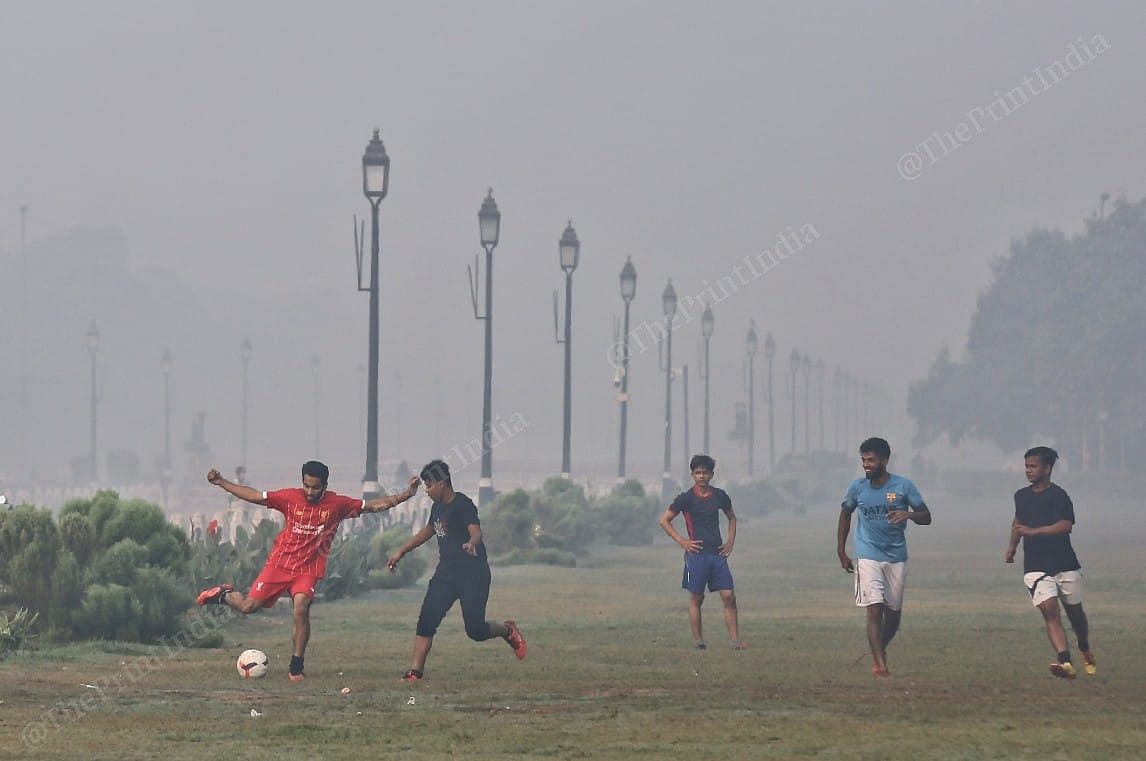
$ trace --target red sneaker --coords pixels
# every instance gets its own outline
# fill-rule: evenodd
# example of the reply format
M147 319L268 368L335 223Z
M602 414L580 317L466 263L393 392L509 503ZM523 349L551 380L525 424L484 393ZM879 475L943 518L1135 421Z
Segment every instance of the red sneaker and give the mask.
M527 644L522 634L515 621L511 620L506 620L504 624L507 630L505 638L513 650L516 657L520 660L525 659L527 652Z
M409 683L415 683L420 682L423 678L423 672L411 669L405 672L400 678L400 682Z
M228 584L222 584L203 590L198 596L196 601L199 606L211 604L223 604L222 599L225 595L234 589L232 585Z

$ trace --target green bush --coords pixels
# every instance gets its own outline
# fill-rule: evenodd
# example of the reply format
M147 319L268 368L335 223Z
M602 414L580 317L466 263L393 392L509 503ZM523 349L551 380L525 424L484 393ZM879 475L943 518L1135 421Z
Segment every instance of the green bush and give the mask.
M191 603L190 593L175 580L185 576L190 547L181 530L169 525L159 507L139 500L121 502L115 492L100 491L91 499L71 500L61 511L58 526L47 511L28 507L0 513L0 580L14 604L37 611L43 631L58 639L111 638L129 641L152 641L179 630L179 618Z
M501 565L513 565L534 564L553 565L567 567L575 567L577 563L575 554L557 549L551 548L541 549L514 549L507 553L496 558L496 564Z
M639 481L630 478L611 493L594 501L592 508L592 520L598 528L599 540L609 544L621 546L643 546L651 544L658 528L656 520L661 510L658 499L647 496Z

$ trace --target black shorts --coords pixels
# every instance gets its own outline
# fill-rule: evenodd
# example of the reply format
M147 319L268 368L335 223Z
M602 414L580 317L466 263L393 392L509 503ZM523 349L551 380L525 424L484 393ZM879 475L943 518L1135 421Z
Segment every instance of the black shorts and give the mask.
M418 619L416 632L418 636L433 637L445 616L455 601L460 601L466 633L472 640L481 641L491 638L489 627L485 618L491 580L490 570L487 565L452 571L448 574L435 573L429 583Z

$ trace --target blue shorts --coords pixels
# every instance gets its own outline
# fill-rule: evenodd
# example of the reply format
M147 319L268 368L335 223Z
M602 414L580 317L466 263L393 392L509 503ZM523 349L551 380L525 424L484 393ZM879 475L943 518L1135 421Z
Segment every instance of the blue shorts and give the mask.
M684 570L682 580L682 588L686 589L692 594L703 595L707 584L708 591L733 590L733 578L726 557L716 553L702 554L687 553L685 557Z

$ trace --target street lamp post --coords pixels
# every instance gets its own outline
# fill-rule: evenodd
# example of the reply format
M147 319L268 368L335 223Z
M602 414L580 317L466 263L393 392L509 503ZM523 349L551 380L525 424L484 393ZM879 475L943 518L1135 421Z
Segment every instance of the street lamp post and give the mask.
M710 384L709 380L710 358L710 341L714 331L714 316L710 305L707 305L702 315L701 328L704 345L704 353L702 371L704 382L703 429L703 452L711 455L710 442Z
M168 491L171 479L171 407L170 378L173 365L173 357L169 349L164 349L161 359L161 369L163 377L164 391L164 454L160 479L163 498L164 508L168 508Z
M825 366L822 358L816 361L818 396L819 450L825 450L824 433L824 378Z
M841 439L841 416L842 370L837 366L834 371L833 375L834 395L834 413L833 417L835 434L835 451L843 451Z
M662 294L662 305L666 326L666 360L664 365L666 388L666 399L664 429L664 454L661 497L665 503L673 497L673 481L671 475L671 431L672 409L671 399L672 381L672 335L673 321L677 308L677 296L670 279Z
M811 439L810 434L810 379L813 362L809 355L805 353L802 363L804 378L804 422L805 444L805 454L810 454L811 449L810 444Z
M636 285L636 273L629 256L620 274L620 289L624 307L622 346L621 386L619 396L621 421L620 428L619 461L617 483L622 484L626 476L626 443L629 370L629 333L630 305L635 297Z
M86 341L90 356L90 446L89 450L90 466L90 475L92 484L97 483L98 471L97 444L97 357L100 334L96 323L93 319L86 334Z
M565 317L563 338L557 336L557 293L554 291L554 320L555 336L557 343L564 345L564 379L563 416L562 477L568 480L571 476L571 355L572 275L579 262L580 242L570 219L559 241L559 264L565 275Z
M240 350L242 365L241 412L241 439L240 466L247 468L248 438L249 385L249 368L253 353L253 346L249 338L244 338L241 343Z
M746 339L746 350L748 362L748 397L749 401L748 420L748 475L750 479L754 477L754 432L755 422L754 399L754 360L758 346L758 339L753 320L750 324Z
M380 492L378 481L378 422L380 349L379 302L380 275L379 270L379 208L388 191L390 160L379 134L379 129L375 129L362 157L363 191L371 207L371 250L369 287L364 289L361 283L361 267L362 249L358 251L358 289L369 291L369 328L367 396L367 434L365 471L362 481L363 498L369 500L377 497Z
M793 456L796 452L796 404L797 378L801 365L801 356L797 350L793 349L790 355L791 373L791 381L790 385L791 391L791 452Z
M320 459L320 372L321 362L318 355L314 354L311 359L311 363L313 382L313 408L314 430L314 443L315 460Z
M770 474L775 472L775 449L774 426L774 397L773 374L773 364L776 353L776 344L770 332L765 337L765 355L768 365L768 409L769 431L769 458Z
M492 502L494 495L492 476L492 255L499 241L500 227L500 213L490 187L478 213L480 241L486 255L485 280L485 304L484 315L478 312L476 259L469 276L470 289L475 319L484 321L484 374L481 473L479 483L479 508Z
M691 472L688 466L690 459L690 431L689 398L688 382L689 378L688 365L684 364L681 369L682 384L683 418L682 430L683 444L682 450L685 458L685 473Z

